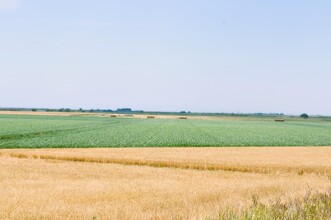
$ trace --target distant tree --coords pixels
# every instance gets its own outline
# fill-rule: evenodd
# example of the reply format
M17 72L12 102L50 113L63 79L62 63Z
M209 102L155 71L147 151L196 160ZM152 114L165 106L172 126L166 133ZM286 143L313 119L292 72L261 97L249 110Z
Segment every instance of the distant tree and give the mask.
M309 118L308 114L304 113L300 115L301 118L308 119Z
M32 109L33 112L36 112L38 110L36 109Z
M117 109L117 112L132 112L132 109L130 108L121 108Z

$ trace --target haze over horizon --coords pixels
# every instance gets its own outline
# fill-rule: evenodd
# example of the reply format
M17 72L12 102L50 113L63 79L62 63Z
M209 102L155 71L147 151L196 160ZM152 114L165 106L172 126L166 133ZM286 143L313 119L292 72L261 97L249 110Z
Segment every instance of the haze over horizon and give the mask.
M103 0L89 1L85 0L59 1L0 0L0 107L20 107L106 109L129 108L148 111L234 112L249 113L257 112L295 114L306 113L310 114L331 115L330 88L331 76L331 2L325 0L313 1L303 0L287 1L283 0L263 2L256 0L220 1L176 0L109 1Z

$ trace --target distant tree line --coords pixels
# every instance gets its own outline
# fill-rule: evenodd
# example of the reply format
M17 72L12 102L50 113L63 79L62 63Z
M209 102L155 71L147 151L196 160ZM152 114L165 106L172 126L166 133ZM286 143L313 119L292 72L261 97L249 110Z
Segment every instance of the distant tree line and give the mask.
M51 108L0 108L0 111L24 111L43 112L41 111L48 112L88 112L103 113L107 113L140 114L151 114L160 115L164 114L169 115L180 115L203 116L224 116L247 117L251 117L253 116L260 117L287 116L282 113L263 113L259 112L255 113L227 113L223 112L219 113L196 113L188 111L170 112L149 111L137 110L133 110L130 108L119 108L115 110L109 109L88 109L78 108L80 109L62 108L57 109ZM304 113L298 116L305 119L309 119L309 114ZM313 118L327 118L325 119L331 118L331 116L323 116L317 115ZM294 116L288 116L291 117L296 117Z

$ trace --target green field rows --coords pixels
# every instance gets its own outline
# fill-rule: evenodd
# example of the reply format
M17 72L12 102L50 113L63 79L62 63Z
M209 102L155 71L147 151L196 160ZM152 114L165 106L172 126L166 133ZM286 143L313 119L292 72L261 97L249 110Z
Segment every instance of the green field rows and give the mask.
M276 123L272 120L266 121L252 121L243 120L239 121L217 120L189 120L167 119L145 119L78 116L63 117L59 116L28 116L0 115L0 148L30 148L53 147L152 147L175 146L331 146L331 122L303 121L288 121L284 123Z

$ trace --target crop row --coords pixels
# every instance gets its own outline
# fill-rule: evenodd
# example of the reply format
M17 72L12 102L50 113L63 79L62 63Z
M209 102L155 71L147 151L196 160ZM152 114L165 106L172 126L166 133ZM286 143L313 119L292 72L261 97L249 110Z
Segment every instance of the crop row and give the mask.
M108 118L79 116L71 117L0 116L0 148L29 148L52 147L152 147L175 146L331 146L331 123L305 122L298 122L276 123L269 121L232 121L208 120L144 119Z

